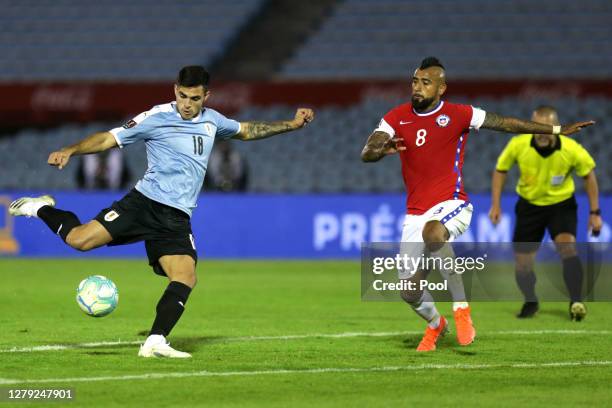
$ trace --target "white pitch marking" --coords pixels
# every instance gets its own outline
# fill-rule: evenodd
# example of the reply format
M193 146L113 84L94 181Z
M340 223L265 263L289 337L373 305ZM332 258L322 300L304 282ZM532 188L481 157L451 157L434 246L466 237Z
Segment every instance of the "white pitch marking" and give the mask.
M286 369L274 370L241 371L221 372L208 371L161 373L154 373L120 376L83 377L63 378L29 379L0 379L0 385L27 384L58 383L90 382L113 381L140 380L194 377L224 377L292 374L350 373L375 372L412 371L438 369L485 369L508 368L514 369L537 368L557 368L583 366L612 366L612 361L563 361L561 362L537 363L486 364L427 364L412 366L389 366L362 368L347 367L343 368L336 367L299 370L290 370Z
M267 336L252 336L234 337L211 339L212 343L243 342L274 340L294 340L316 338L343 338L366 337L387 337L407 335L420 335L423 331L406 331L404 332L356 332L334 333L316 333L297 335ZM142 339L141 341L116 341L68 344L45 345L28 347L15 347L7 349L0 349L0 353L20 353L46 351L58 351L72 349L120 346L121 345L138 345L143 343ZM513 331L506 331L486 332L479 335L481 337L500 335L544 335L548 334L571 335L607 335L612 334L612 331L604 330L599 331L579 330L536 330L532 331L522 330L517 330Z

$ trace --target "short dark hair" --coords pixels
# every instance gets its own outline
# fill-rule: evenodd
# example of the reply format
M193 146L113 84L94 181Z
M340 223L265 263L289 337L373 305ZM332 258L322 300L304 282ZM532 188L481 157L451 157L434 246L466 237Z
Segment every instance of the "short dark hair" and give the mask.
M549 105L540 105L533 111L536 112L537 112L541 114L557 114L557 111L553 106Z
M432 67L439 67L445 70L445 68L439 60L438 58L431 56L422 60L421 64L419 68L419 69L423 70Z
M176 81L177 85L187 87L195 87L201 85L205 88L207 88L210 80L210 75L206 69L202 66L196 65L186 66L180 70Z

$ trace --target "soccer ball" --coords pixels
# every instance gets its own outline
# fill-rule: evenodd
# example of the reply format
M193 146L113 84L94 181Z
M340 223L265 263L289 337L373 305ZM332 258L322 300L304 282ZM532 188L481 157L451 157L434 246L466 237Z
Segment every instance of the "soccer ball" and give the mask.
M100 275L93 275L81 281L77 289L77 294L76 299L79 306L87 315L94 317L100 317L108 315L117 307L118 301L118 290L115 284L109 279Z

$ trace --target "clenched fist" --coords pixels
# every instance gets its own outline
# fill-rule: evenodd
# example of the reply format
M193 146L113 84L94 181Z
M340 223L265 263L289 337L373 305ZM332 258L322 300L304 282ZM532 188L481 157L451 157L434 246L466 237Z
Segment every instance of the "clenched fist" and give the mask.
M53 152L49 155L48 164L52 166L57 166L61 170L66 166L69 161L72 154L71 151L63 149L59 151Z
M296 112L295 117L293 121L296 127L297 128L301 128L314 119L314 112L312 109L302 108L298 108Z

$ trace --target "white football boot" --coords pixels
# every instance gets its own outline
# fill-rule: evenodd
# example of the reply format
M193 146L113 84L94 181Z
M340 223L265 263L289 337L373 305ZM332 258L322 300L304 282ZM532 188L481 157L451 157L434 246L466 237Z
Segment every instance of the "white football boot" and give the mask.
M13 201L9 207L9 215L16 216L37 217L37 213L40 208L44 206L49 206L54 207L56 203L54 198L49 195L44 195L39 197L23 197Z
M147 358L154 357L177 358L192 358L191 354L173 349L162 335L150 335L145 342L140 348L138 356Z

